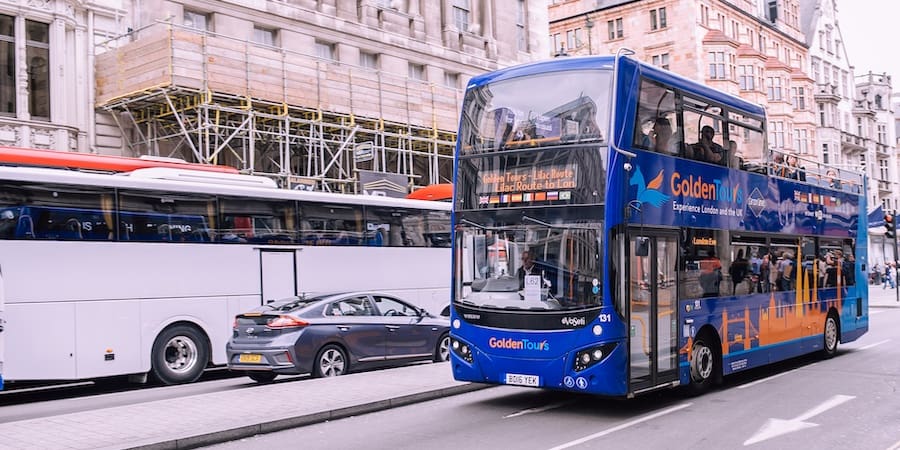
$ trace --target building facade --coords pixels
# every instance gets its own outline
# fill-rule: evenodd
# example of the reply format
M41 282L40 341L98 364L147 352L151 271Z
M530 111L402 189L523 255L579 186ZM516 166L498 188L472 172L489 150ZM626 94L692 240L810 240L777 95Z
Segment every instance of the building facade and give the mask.
M272 175L286 187L302 187L341 192L360 192L363 173L398 175L410 188L449 181L462 91L469 78L485 71L547 56L547 9L544 0L238 0L231 1L105 0L74 2L59 0L0 0L0 67L0 132L0 144L93 153L176 157L195 162L233 165L248 173Z

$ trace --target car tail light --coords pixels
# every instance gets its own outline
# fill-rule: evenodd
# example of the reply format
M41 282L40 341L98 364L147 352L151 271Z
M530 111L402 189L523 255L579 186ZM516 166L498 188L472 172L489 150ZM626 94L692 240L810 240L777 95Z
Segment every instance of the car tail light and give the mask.
M266 326L271 329L278 329L293 328L304 327L310 324L309 323L298 318L291 316L285 315L281 315L276 318L274 318L268 321Z

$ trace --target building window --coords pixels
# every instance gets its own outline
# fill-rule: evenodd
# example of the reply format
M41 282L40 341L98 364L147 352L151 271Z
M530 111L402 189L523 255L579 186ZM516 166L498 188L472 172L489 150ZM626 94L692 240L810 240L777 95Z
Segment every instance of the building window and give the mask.
M578 28L573 30L569 30L566 32L567 46L568 49L575 49L581 46L582 39L581 38L581 30L582 29Z
M882 99L881 95L877 95L877 93L874 98L875 105L878 110L882 109Z
M318 57L325 60L334 61L336 55L335 48L335 44L321 41L316 41L315 45L316 55Z
M651 30L656 30L666 28L667 26L666 10L664 6L663 8L654 9L650 10L650 16Z
M886 132L886 128L885 124L878 124L877 127L877 142L882 144L886 144L887 143Z
M830 155L829 152L829 146L826 142L822 144L822 149L823 163L828 164L829 164L829 159Z
M209 31L208 23L210 22L207 14L188 10L184 10L183 19L183 25L186 27L202 31Z
M784 122L778 121L769 122L771 126L770 133L770 142L774 147L779 149L784 148Z
M457 89L459 88L459 74L455 73L445 72L444 75L444 84L445 86Z
M664 54L656 55L652 56L652 65L668 70L669 68L669 53L662 53Z
M50 79L49 56L49 24L26 20L26 56L28 75L28 85L29 113L32 119L50 119Z
M516 27L516 37L518 50L524 52L528 50L528 44L526 24L526 7L525 0L518 0L517 8Z
M469 29L471 5L470 4L470 0L453 0L453 7L452 7L454 23L457 29L461 31L468 31Z
M725 52L709 52L709 78L723 80L728 78L728 74L726 69Z
M555 52L564 50L562 47L561 37L560 33L555 33L555 34L551 36L551 51L555 53Z
M805 99L805 89L802 87L794 87L791 89L792 93L792 102L794 110L806 110Z
M363 68L375 70L379 69L378 68L378 54L366 52L360 52L359 57L359 65Z
M0 115L16 115L16 87L15 78L16 70L14 17L0 14Z
M708 27L709 23L709 7L706 5L701 4L700 7L700 20L702 25Z
M609 39L612 40L622 38L624 37L624 29L623 18L619 18L608 21L608 31Z
M738 67L740 72L739 77L739 85L741 90L748 91L752 91L756 90L754 81L755 75L754 66L750 65L742 65Z
M408 77L414 80L425 81L425 66L419 64L409 63L408 70Z
M265 27L254 26L253 33L252 41L256 43L271 46L275 46L276 35L276 31L271 29L263 28Z
M782 79L779 77L767 77L767 99L770 101L782 101L783 98L782 93Z
M794 148L801 154L808 154L808 133L806 129L800 129L794 131Z
M817 106L819 114L819 126L824 127L826 126L826 112L825 107L823 103L818 103Z

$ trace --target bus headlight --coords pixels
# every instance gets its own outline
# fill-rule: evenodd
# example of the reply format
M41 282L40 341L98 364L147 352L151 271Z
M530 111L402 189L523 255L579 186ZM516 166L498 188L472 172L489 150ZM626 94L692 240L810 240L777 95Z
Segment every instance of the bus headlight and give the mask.
M602 361L608 357L616 347L616 343L607 343L580 350L576 353L574 361L574 370L578 372L582 371Z
M473 363L473 357L471 347L470 345L466 343L455 338L451 337L451 344L450 342L451 351L457 356L469 363Z

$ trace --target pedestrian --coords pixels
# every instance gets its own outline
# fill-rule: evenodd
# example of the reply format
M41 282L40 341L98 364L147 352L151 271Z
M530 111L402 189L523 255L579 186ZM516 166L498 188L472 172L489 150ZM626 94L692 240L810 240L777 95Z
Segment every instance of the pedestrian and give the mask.
M891 289L895 289L895 281L894 279L896 270L894 262L889 262L891 263L886 263L885 268L885 273L883 277L883 284L882 286L885 290L889 284Z

